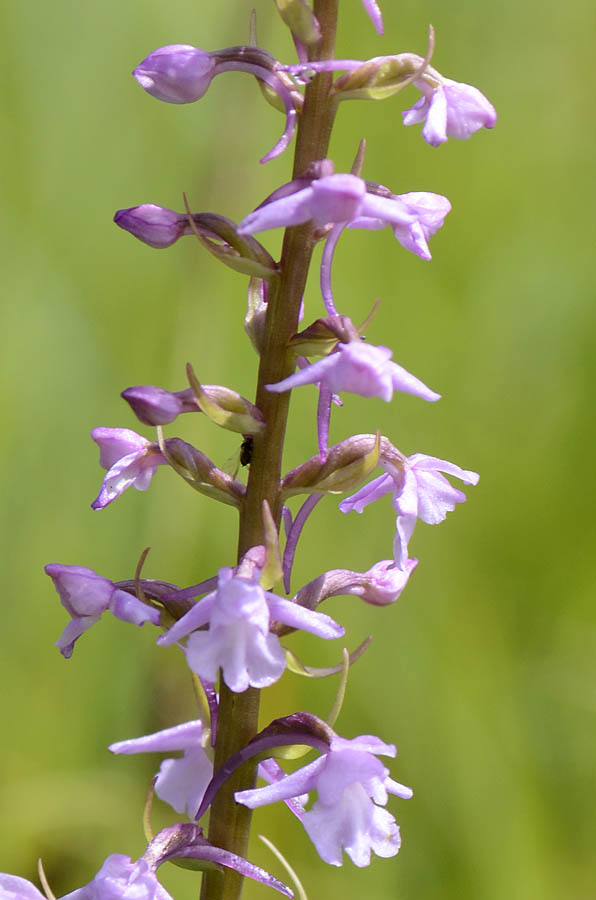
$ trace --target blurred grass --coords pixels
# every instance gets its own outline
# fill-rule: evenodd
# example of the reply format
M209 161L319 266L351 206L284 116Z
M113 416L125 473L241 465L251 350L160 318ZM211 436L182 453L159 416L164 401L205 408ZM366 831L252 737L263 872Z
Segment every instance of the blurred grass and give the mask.
M327 868L283 809L257 813L256 826L275 841L298 870L310 895L526 900L594 897L594 761L596 749L596 624L594 610L594 387L596 371L592 205L594 132L589 4L583 0L546 8L534 1L494 4L385 4L386 37L379 39L355 0L343 3L338 55L362 57L424 47L429 21L437 31L436 67L451 77L480 86L500 111L496 130L434 149L423 144L418 128L402 129L400 111L414 96L342 108L331 148L339 170L347 168L361 136L369 140L365 175L398 191L431 190L449 195L454 209L433 241L430 265L404 252L387 232L346 234L339 247L333 280L340 309L360 320L377 296L384 300L368 338L394 347L397 359L445 395L437 406L398 396L391 405L349 397L333 421L333 439L379 427L407 453L420 450L481 471L481 483L439 529L419 526L411 545L421 564L396 607L376 610L342 597L327 606L348 627L350 646L372 633L373 646L354 670L339 728L346 735L374 732L400 746L392 774L416 789L413 802L390 804L402 826L404 847L397 860L375 860L370 870ZM201 378L253 394L256 358L241 332L245 281L184 240L166 253L155 253L111 226L114 209L150 201L177 208L185 189L194 208L222 212L237 221L288 175L288 158L257 166L281 130L281 119L260 100L251 79L229 75L216 80L199 106L170 107L142 94L128 73L155 46L184 41L212 50L245 41L251 1L201 5L184 1L81 4L62 0L55 5L5 3L1 6L5 212L2 224L2 517L4 637L0 668L5 710L0 777L0 869L35 879L35 859L41 854L57 896L88 881L108 852L142 853L140 809L155 759L109 759L107 743L180 722L192 714L190 691L179 660L156 652L152 635L107 619L85 636L68 664L52 646L66 618L41 567L50 561L88 565L114 579L129 577L144 546L153 546L145 574L185 584L197 581L233 559L235 513L193 495L163 470L145 496L131 491L101 514L88 509L102 476L87 432L96 424L136 427L117 394L130 383L183 387L183 364L191 359ZM389 503L357 517L341 517L330 499L316 510L297 558L295 585L332 566L367 567L390 552L393 520ZM325 716L335 686L287 677L265 695L263 719L305 707ZM288 466L313 451L313 394L307 391L294 399ZM259 1L260 42L281 58L291 57L291 45L269 2ZM192 421L183 432L220 463L236 450L238 441ZM177 897L197 895L194 875L174 870L163 881ZM339 652L300 636L292 645L310 660L335 659ZM281 875L277 865L255 841L251 858ZM315 277L306 299L311 318L321 312ZM273 233L265 241L276 253L280 239Z

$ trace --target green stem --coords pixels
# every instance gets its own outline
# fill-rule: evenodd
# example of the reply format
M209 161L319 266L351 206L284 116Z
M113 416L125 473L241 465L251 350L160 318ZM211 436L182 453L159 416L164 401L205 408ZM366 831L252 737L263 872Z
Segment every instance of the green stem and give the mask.
M309 223L285 230L278 283L269 296L263 347L259 368L255 403L264 414L267 425L264 435L255 435L246 496L240 514L238 558L263 540L262 505L267 500L277 523L281 513L279 486L290 393L270 393L264 387L290 375L294 367L293 355L287 351L288 341L297 330L299 313L314 245L313 226ZM293 177L302 175L311 163L326 158L335 110L328 98L332 77L330 73L322 73L314 78L306 88L304 105L297 132ZM209 837L211 843L246 857L252 812L234 801L234 792L254 786L256 775L256 763L250 762L238 769L219 791L211 807ZM215 757L216 768L248 742L258 730L259 690L251 689L239 694L232 693L221 681L219 720ZM310 58L328 59L334 56L338 0L314 0L314 12L321 26L322 38ZM205 873L200 900L239 900L244 879L230 869L223 874Z

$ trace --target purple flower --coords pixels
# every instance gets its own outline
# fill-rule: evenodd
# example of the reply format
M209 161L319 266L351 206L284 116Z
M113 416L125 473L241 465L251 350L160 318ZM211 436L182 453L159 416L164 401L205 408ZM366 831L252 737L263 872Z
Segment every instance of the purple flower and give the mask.
M434 147L446 141L448 137L466 139L482 127L491 128L496 124L497 118L496 110L484 95L475 87L439 76L440 82L435 81L431 84L423 78L416 80L415 84L423 95L415 105L402 113L404 124L408 125L425 122L422 132L425 141Z
M272 620L311 632L325 639L337 638L344 634L344 629L328 616L308 610L261 588L258 583L260 572L257 568L252 578L235 576L232 569L222 568L219 573L217 590L207 595L158 639L158 645L168 646L189 634L186 649L187 665L201 677L214 682L221 667L225 683L233 692L243 692L250 686L262 689L280 678L286 666L285 653L278 637L270 632ZM206 624L210 624L208 630L196 631Z
M101 868L89 884L66 895L61 900L173 900L170 896L158 882L154 871L148 863L142 858L133 864L130 857L119 854L112 854L106 859Z
M180 104L193 102L201 98L206 92L215 73L216 62L209 53L189 45L175 44L158 48L151 53L134 69L133 74L138 83L153 97L166 102Z
M304 384L321 384L334 394L347 391L366 397L379 397L387 402L391 400L395 390L415 395L430 402L440 399L440 395L431 390L418 379L402 367L391 361L392 351L384 346L377 347L358 341L338 344L337 350L326 357L275 384L266 386L269 391L282 392Z
M401 195L391 195L392 199L401 202L414 221L408 226L397 224L391 225L395 237L403 247L423 259L428 260L432 258L428 245L428 241L443 224L445 217L451 209L451 205L448 199L442 195L429 192L412 192ZM350 223L349 228L364 228L370 230L382 229L388 223L381 218L376 219L362 217Z
M47 900L31 882L23 878L9 874L0 873L0 900Z
M72 655L75 642L81 635L100 619L101 615L108 610L118 619L140 626L147 622L158 626L160 622L160 612L129 593L120 589L112 582L86 567L55 564L47 564L44 570L52 579L61 601L71 618L63 633L56 643L65 659Z
M192 234L192 229L187 215L178 213L173 210L149 203L130 208L118 210L114 217L114 221L118 226L127 231L149 246L159 249L167 248L177 241L182 235Z
M155 784L155 793L179 813L186 811L189 818L194 815L200 804L207 786L213 775L213 765L203 748L204 729L200 720L194 720L145 736L111 744L108 749L115 754L134 754L142 752L157 752L184 751L181 758L167 759L162 762Z
M393 493L393 505L397 513L394 555L396 565L403 570L407 564L408 543L418 518L429 524L437 524L445 519L447 512L453 511L457 503L466 501L466 496L462 491L455 489L441 473L446 473L458 478L467 484L476 485L480 476L473 471L465 470L450 462L423 454L417 453L404 460L403 469L393 474L388 473L378 477L338 504L344 514L353 510L359 513L370 503L389 493Z
M399 198L382 197L368 192L366 182L355 175L338 173L315 179L309 185L261 206L245 218L238 227L239 234L252 234L274 228L298 225L311 220L319 227L336 223L348 224L361 216L380 219L384 222L407 227L416 220Z
M393 816L383 808L387 802L389 792L408 800L412 795L412 790L392 780L386 767L377 759L376 755L396 756L396 748L373 736L363 735L350 740L335 736L331 740L329 751L313 762L297 770L276 783L260 788L235 793L235 800L252 809L273 802L299 796L316 789L319 797L303 817L303 825L323 860L339 867L342 863L342 847L357 866L361 867L370 864L371 851L380 856L387 857L395 855L399 850L401 842L399 829Z
M128 487L132 486L141 491L147 490L158 465L167 463L156 444L129 429L119 428L96 427L90 434L100 449L100 465L108 470L97 498L91 504L93 509L102 509L122 494Z

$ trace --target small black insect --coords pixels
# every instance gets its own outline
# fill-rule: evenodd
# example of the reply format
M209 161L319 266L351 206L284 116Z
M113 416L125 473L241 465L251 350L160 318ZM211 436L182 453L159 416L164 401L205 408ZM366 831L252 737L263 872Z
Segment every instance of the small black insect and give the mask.
M252 459L254 442L253 439L253 435L249 434L249 435L244 436L240 449L240 463L242 466L246 466L250 465Z

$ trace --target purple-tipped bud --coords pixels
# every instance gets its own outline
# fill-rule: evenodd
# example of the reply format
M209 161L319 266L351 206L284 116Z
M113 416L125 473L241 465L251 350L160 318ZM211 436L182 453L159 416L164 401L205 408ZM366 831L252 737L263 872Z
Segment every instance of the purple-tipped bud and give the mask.
M144 424L152 426L163 425L173 422L179 414L192 411L199 412L198 407L191 390L187 389L177 392L170 392L164 389L149 385L141 385L128 388L120 395L128 402L138 419Z
M213 76L216 63L209 53L189 45L175 44L158 48L148 55L134 70L133 74L138 83L152 96L165 102L181 104L195 101L201 98L207 90Z
M143 204L135 207L118 210L114 217L114 222L119 226L150 246L159 249L167 248L177 241L180 236L191 233L191 228L187 216L155 204Z

